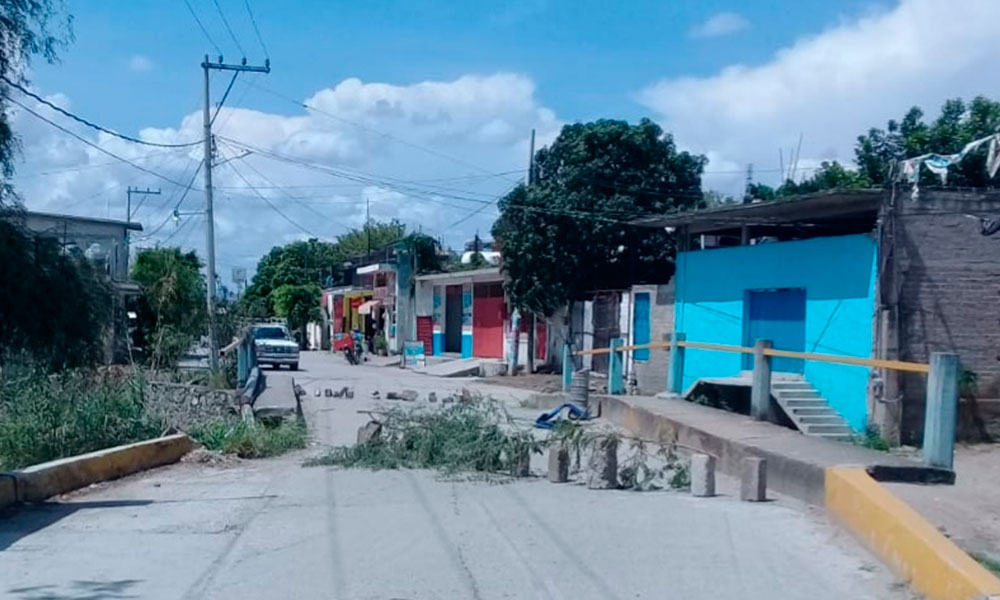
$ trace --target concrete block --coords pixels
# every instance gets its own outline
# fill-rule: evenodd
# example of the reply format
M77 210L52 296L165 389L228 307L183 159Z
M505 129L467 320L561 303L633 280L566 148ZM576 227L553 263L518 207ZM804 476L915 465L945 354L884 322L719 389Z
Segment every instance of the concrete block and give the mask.
M742 458L740 471L741 479L740 498L744 501L748 501L757 502L766 500L766 476L767 464L765 459L751 456Z
M561 444L549 446L548 457L548 480L553 483L563 483L568 481L570 461L570 457L568 449Z
M617 457L618 439L614 437L606 437L597 441L594 445L589 460L588 489L615 489L619 488Z
M438 400L437 396L435 392L430 392L428 395L428 402L432 403L436 403Z
M378 441L380 438L382 430L382 424L376 421L370 421L358 429L357 436L357 445L366 445Z
M526 477L530 476L530 456L531 454L529 445L525 445L516 449L511 465L511 476L516 477Z
M716 462L714 457L706 454L695 453L691 457L690 469L691 487L691 492L693 496L700 497L710 497L715 495L715 472Z
M484 361L479 366L479 375L482 377L500 376L506 374L507 366L505 363L498 361Z

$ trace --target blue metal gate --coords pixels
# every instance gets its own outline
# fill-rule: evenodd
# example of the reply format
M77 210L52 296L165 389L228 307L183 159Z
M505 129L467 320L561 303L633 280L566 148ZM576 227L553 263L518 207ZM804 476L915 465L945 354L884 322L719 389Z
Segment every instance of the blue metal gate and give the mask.
M758 339L768 339L773 341L773 348L801 352L805 350L805 326L806 294L804 289L778 289L780 290L748 291L747 296L744 342L744 346L753 346ZM804 361L800 359L781 357L773 357L771 361L772 372L803 373ZM744 368L753 369L753 355L744 355Z

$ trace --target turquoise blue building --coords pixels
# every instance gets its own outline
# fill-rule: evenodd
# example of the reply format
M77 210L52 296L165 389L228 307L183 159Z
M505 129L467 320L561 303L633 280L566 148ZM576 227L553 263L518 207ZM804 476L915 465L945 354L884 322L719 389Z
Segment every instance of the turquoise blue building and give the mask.
M878 309L879 249L877 218L882 193L865 191L847 194L822 194L790 201L726 206L713 210L693 212L666 219L656 225L674 227L678 236L674 297L675 332L683 333L688 341L751 347L759 339L769 339L777 349L863 358L874 357L876 320ZM868 367L774 357L771 364L777 378L804 382L856 432L865 429L869 419L869 390L872 374ZM698 382L748 381L747 373L752 370L753 355L688 348L685 352L681 388L690 392Z

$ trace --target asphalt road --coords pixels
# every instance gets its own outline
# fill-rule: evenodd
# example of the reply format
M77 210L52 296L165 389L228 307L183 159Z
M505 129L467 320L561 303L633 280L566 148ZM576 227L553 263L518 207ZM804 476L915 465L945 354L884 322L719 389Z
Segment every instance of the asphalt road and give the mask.
M741 503L727 495L702 500L677 492L592 491L579 484L552 485L542 478L507 484L443 480L434 473L415 471L376 472L300 467L302 459L321 450L317 446L295 455L223 466L180 464L82 491L57 501L0 517L0 597L26 600L167 599L346 599L413 600L521 598L564 599L704 598L875 599L912 597L873 558L818 514L786 500L757 504ZM310 392L304 404L316 445L351 442L364 417L356 411L376 405L370 392L409 389L442 392L468 385L514 403L524 392L427 377L388 367L349 367L338 357L306 353L296 378ZM313 388L354 386L354 400L313 396Z

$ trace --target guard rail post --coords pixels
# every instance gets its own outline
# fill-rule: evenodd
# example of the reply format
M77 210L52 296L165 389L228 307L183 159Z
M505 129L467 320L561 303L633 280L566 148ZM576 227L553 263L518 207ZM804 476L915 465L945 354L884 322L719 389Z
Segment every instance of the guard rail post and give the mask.
M923 445L923 460L928 466L952 470L953 466L958 397L959 361L957 354L951 353L932 353L930 357L930 370L927 380Z
M751 390L751 416L756 419L764 421L769 420L770 411L771 377L771 357L765 354L765 349L772 349L772 340L760 339L755 342L753 355L754 361Z
M668 363L667 384L667 391L678 395L682 393L684 366L684 347L680 344L685 338L685 334L677 331L670 334L670 342Z
M623 393L624 389L623 362L623 353L617 349L624 345L624 339L620 338L612 338L610 341L609 351L608 374L608 394L615 395Z

